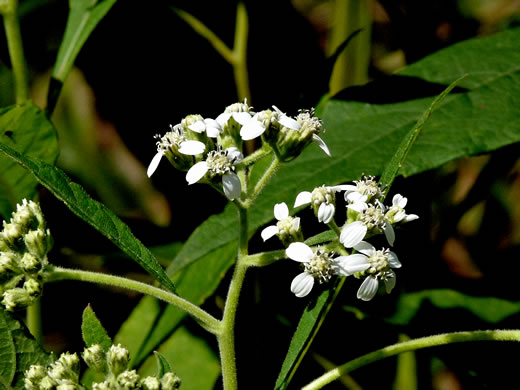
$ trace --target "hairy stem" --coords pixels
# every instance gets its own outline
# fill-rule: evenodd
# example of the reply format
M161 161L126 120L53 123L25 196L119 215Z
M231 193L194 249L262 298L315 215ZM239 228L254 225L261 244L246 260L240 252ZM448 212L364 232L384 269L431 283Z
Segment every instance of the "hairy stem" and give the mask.
M221 324L218 320L202 309L188 301L170 292L148 284L125 278L113 275L87 271L68 269L54 266L49 268L49 276L46 281L75 280L108 285L129 289L135 291L158 298L179 308L197 320L201 322L205 329L214 334L218 334L221 330Z
M376 361L405 352L442 345L454 343L474 341L520 341L520 330L489 330L485 331L477 331L448 333L411 340L395 344L364 355L348 362L332 370L305 386L302 390L314 390L319 389L337 379L341 376L363 366Z
M254 201L274 174L279 169L280 161L277 156L274 156L271 163L262 176L258 181L255 186L252 193L246 202L244 202L244 207L248 208Z

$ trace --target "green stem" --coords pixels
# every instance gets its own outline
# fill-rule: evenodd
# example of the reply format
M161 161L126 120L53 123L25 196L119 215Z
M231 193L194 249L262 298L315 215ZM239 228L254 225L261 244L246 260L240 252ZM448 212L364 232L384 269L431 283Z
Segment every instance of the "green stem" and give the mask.
M246 256L242 259L242 263L248 266L261 267L269 265L277 261L288 257L286 254L285 249L281 249L283 250L278 250L267 252L256 253L256 254Z
M221 330L221 323L216 319L205 311L188 301L170 292L148 284L125 278L113 275L87 271L69 269L58 267L49 267L49 278L45 281L75 280L109 285L132 290L158 298L179 308L201 322L208 331L217 335Z
M395 344L364 355L346 363L332 370L305 386L302 390L314 390L319 389L337 379L342 375L376 361L405 352L442 345L454 343L474 341L520 341L520 330L488 330L486 331L476 331L448 333L411 340Z
M27 326L29 330L35 339L37 341L41 344L43 341L43 337L41 315L41 301L39 298L35 303L28 307L26 316L27 320Z
M239 299L241 289L248 266L241 260L248 255L248 236L247 209L239 208L240 219L239 234L239 244L238 257L226 300L222 322L222 332L217 336L220 352L224 390L233 390L237 389L237 380L236 365L234 331L236 315Z
M274 156L271 163L262 176L257 182L253 191L248 200L244 202L244 207L248 209L263 189L267 183L277 170L279 168L280 162L277 156Z
M242 162L238 165L243 166L247 166L252 164L264 157L268 155L272 150L271 149L265 142L262 148L258 149L243 159Z
M22 104L29 100L29 89L28 85L26 64L24 55L21 35L18 17L17 6L17 0L7 0L7 1L0 10L3 15L4 25L10 58L13 70L15 89L16 104Z
M246 9L243 3L239 2L237 6L237 10L234 47L233 52L235 61L233 63L233 68L238 97L240 102L241 100L246 99L251 103L251 96L247 65L247 50L248 28L248 17Z

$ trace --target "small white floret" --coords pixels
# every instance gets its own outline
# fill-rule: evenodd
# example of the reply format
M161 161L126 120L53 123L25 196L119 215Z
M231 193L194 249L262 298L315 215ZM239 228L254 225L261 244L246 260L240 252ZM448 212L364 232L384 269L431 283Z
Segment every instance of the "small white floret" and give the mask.
M186 175L186 179L189 185L193 184L197 182L204 177L207 172L208 172L209 168L208 164L205 161L201 161L192 166L188 171Z
M358 244L365 236L367 232L367 227L360 221L356 221L349 224L344 227L341 232L340 237L340 242L347 248L351 248Z
M312 289L314 282L314 277L306 272L302 272L294 278L291 284L291 290L298 298L304 297L308 295Z
M162 152L158 152L153 158L149 165L147 169L147 176L149 177L153 176L152 175L156 170L162 158L163 154Z

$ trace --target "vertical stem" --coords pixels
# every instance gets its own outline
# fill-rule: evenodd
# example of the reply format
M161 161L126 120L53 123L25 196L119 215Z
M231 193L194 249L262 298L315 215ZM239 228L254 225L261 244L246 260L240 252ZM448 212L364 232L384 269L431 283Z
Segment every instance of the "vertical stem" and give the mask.
M238 257L226 301L222 322L222 331L218 336L218 340L221 360L224 390L233 390L237 389L237 381L234 334L235 321L240 292L248 266L240 261L248 254L248 238L247 215L247 209L239 207L240 220L239 233L239 242Z
M246 9L243 3L238 3L237 10L235 33L234 49L233 49L235 61L232 63L239 101L241 101L245 98L251 103L251 97L247 65L247 50L248 28L248 17Z
M0 11L3 13L4 25L8 47L11 63L12 64L15 87L16 104L21 104L29 100L29 91L28 86L26 65L23 50L22 40L18 18L17 5L17 0L8 0L6 2Z

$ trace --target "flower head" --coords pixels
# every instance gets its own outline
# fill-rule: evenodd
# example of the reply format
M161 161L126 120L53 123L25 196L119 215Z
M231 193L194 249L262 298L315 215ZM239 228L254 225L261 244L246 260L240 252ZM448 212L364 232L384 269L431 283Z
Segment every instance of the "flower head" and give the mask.
M243 140L248 140L256 138L263 134L269 129L276 134L279 131L280 127L284 127L295 130L300 129L300 124L294 119L288 116L277 108L276 106L273 106L274 111L268 109L257 113L242 127L240 134ZM273 135L267 134L268 138L269 138Z
M336 186L328 186L322 185L321 187L317 187L311 192L305 191L298 194L295 201L294 207L298 207L310 204L313 209L318 221L327 224L333 219L335 212L335 193L344 190L344 185Z
M240 180L234 171L234 165L240 163L243 158L242 153L235 147L231 147L224 150L219 148L208 153L205 161L201 161L192 166L188 171L186 177L188 184L193 184L199 181L207 175L211 181L216 176L222 176L222 185L224 193L229 200L233 200L241 196L241 185Z
M309 294L313 287L316 278L321 283L326 282L332 278L336 273L337 265L337 260L332 257L333 253L318 249L314 252L309 246L301 242L295 242L290 244L286 251L287 256L294 261L300 262L303 266L304 271L295 277L291 284L291 291L298 297L303 297Z
M392 206L390 206L385 216L392 224L399 223L404 223L409 222L415 220L419 218L416 214L411 214L407 215L404 209L407 203L407 198L399 194L395 194L392 200Z
M355 185L346 185L345 198L346 201L352 203L367 203L374 200L379 200L383 194L383 189L376 180L374 176L364 176L360 181L354 181Z
M300 218L298 217L293 218L289 214L289 210L286 204L284 202L274 205L274 215L278 222L276 225L271 225L265 228L261 233L264 242L276 234L285 245L289 245L289 243L296 241L303 241L303 237L300 228Z
M166 156L167 158L174 167L181 170L187 170L194 162L194 156L202 154L206 148L206 144L198 140L188 139L186 132L181 124L173 126L170 125L170 130L163 136L157 135L154 137L160 140L156 142L157 148L157 153L153 158L147 170L148 178L155 172L163 156Z
M391 269L402 267L395 253L387 249L377 250L370 244L364 241L360 241L354 248L358 253L347 256L341 256L336 259L338 265L337 267L338 273L345 276L354 275L359 278L365 278L357 293L357 298L367 301L371 300L377 292L380 280L384 282L387 293L390 293L395 286L396 277L395 272Z

